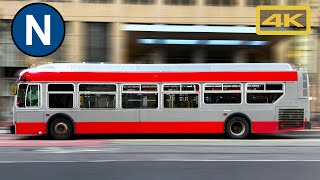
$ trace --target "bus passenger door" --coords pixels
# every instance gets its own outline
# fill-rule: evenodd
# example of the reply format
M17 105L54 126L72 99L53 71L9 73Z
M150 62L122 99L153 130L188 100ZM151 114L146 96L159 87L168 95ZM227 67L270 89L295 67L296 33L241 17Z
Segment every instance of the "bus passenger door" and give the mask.
M41 93L40 84L19 84L19 90L17 96L15 100L16 106L16 111L14 115L14 119L16 124L16 134L42 134L46 133L46 127L44 122L43 121L44 114L41 108L43 106Z

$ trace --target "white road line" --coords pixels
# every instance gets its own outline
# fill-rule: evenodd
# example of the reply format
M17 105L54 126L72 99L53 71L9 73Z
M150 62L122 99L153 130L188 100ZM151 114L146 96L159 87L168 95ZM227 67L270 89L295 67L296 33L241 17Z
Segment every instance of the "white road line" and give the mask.
M8 130L0 130L0 134L9 134L11 132Z
M320 162L320 159L309 160L305 159L297 160L299 159L284 159L276 160L278 159L273 159L267 160L269 159L255 159L231 160L227 160L211 159L207 160L187 159L156 159L154 160L101 160L81 161L46 161L48 160L40 161L0 161L0 164L20 163L98 163L117 162Z
M151 143L164 142L252 142L250 143L259 142L270 142L274 143L281 142L320 142L320 139L236 139L238 140L230 139L114 139L109 141L111 142L109 143L128 143L132 142L133 143L146 142Z

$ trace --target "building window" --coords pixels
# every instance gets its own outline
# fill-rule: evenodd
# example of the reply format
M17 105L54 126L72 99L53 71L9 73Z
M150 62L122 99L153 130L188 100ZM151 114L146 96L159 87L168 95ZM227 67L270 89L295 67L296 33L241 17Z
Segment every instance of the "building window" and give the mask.
M241 84L207 84L205 85L204 96L204 103L209 104L240 104L242 99L241 96Z
M17 107L22 108L39 108L40 106L41 101L40 96L40 85L38 84L29 84L31 85L25 84L20 84L19 87L17 97Z
M165 0L165 4L168 5L195 5L195 0Z
M122 108L129 109L154 109L158 108L158 86L155 84L143 84L141 85L123 85L122 88Z
M115 1L111 0L81 0L81 2L86 3L112 3Z
M72 2L75 0L43 0L43 2Z
M237 1L235 0L206 0L205 3L207 6L235 6L237 5Z
M252 104L272 104L276 102L284 93L284 84L248 84L247 87L247 103Z
M107 29L107 24L105 23L93 23L89 22L91 23L86 23L86 27L87 32L86 39L87 43L86 44L86 54L86 61L91 62L103 62L108 61L107 56Z
M304 2L306 1L304 0L287 0L287 5L298 5L303 3Z
M146 4L144 5L149 4L153 4L156 2L153 0L123 0L123 3L126 4Z
M198 84L177 84L173 85L164 85L163 88L163 107L166 108L198 108L199 106L199 92L200 92Z
M48 87L48 100L49 104L48 108L73 108L74 90L74 85L72 84L49 84Z
M261 5L276 5L278 4L278 0L247 0L247 6L253 6L253 7Z
M106 84L83 84L79 85L79 94L80 108L95 108L99 109L114 108L116 107L116 85Z

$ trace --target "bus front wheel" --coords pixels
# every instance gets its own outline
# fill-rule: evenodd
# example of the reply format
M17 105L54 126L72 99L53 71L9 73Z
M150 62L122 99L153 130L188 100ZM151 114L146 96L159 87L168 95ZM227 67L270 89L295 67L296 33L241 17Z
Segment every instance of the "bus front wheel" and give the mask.
M225 132L228 136L229 137L235 139L242 139L248 137L250 133L250 126L247 120L242 117L241 117L235 116L237 117L233 117L229 120L228 120L225 128Z
M72 122L64 118L60 118L60 117L55 119L50 123L49 130L49 134L53 139L62 140L71 139L71 138L73 135L73 127Z

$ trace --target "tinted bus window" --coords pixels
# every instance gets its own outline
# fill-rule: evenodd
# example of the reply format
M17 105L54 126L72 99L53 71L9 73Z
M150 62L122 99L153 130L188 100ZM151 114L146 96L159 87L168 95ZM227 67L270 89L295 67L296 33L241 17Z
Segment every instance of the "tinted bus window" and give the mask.
M198 102L198 94L164 94L164 108L197 108L199 107Z
M122 96L122 108L129 108L127 109L134 108L142 109L145 108L149 108L154 109L158 107L158 94L156 93L149 94L139 93L123 93Z
M133 85L123 85L122 100L122 108L129 109L154 109L158 108L158 86L155 84L145 84L139 85L141 84L137 84Z
M74 85L72 84L49 84L48 87L48 108L73 108L74 92Z
M49 104L49 108L73 108L73 94L49 94L48 96Z
M17 96L17 100L16 104L17 102L17 107L25 107L25 100L26 96L27 84L20 84L18 90Z
M113 95L109 94L81 94L80 97L80 108L115 108L116 106L116 96L114 93Z
M241 93L241 84L206 84L205 86L204 99L204 103L209 104L239 104L242 102Z
M266 90L283 90L283 84L266 84Z
M199 101L199 93L200 91L199 84L177 84L173 85L164 85L163 87L164 91L163 100L163 107L166 108L198 108L199 106L198 99Z
M241 93L205 93L204 96L204 102L208 104L240 104L241 102Z
M83 91L100 92L116 92L116 85L100 84L83 84L79 85L79 91Z
M248 84L247 87L247 97L246 99L247 103L252 104L272 104L276 102L284 93L284 84Z
M74 91L74 85L72 84L49 84L48 87L48 91Z
M93 108L100 109L115 108L116 106L116 85L114 84L80 84L79 87L79 96L80 108Z
M248 93L247 96L247 103L251 103L255 104L260 103L273 103L280 98L283 94L284 93Z

